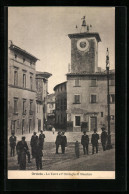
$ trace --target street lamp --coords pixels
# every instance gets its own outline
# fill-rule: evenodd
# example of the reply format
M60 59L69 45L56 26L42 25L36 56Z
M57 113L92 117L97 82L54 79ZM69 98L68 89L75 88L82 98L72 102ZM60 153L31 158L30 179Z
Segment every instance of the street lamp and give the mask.
M107 101L108 115L108 136L107 145L107 149L111 149L112 148L111 141L110 126L110 101L109 86L109 70L110 66L109 59L109 51L107 47L106 56L106 64L107 78Z

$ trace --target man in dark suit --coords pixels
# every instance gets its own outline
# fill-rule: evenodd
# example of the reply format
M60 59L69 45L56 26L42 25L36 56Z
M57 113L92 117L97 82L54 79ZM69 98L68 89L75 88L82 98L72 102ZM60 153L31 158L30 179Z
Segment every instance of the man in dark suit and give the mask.
M31 138L30 145L31 145L32 153L32 158L35 158L35 148L37 144L38 139L38 135L37 137L36 132L34 132Z
M86 135L86 131L82 132L85 134L83 136L82 134L81 141L82 146L83 144L83 150L85 156L86 152L88 156L88 149L89 141L89 137L90 136Z
M15 155L16 139L16 137L14 132L12 132L12 137L11 135L9 139L10 145L10 150L11 148L10 155L11 157Z
M42 167L42 158L43 154L41 145L40 144L39 140L38 139L37 144L35 148L36 152L35 154L35 158L37 170L41 169L40 170L43 168Z
M26 170L26 154L28 157L28 163L31 163L30 158L30 154L27 143L26 144L25 137L23 136L21 141L18 142L16 148L18 156L18 164L20 164L20 170Z
M94 154L94 148L96 148L96 153L98 153L98 146L99 134L98 136L97 131L98 130L94 129L94 133L93 133L91 138L92 148L92 154Z
M43 151L44 140L45 136L45 133L44 135L42 130L41 129L41 134L39 136L39 145Z
M60 145L61 145L61 139L62 141L61 136L61 132L59 131L57 136L56 139L55 143L56 145L56 154L58 154L58 150Z
M62 132L61 139L61 144L62 154L66 153L65 152L65 147L67 147L67 138L64 134L66 133L64 132Z
M106 130L105 132L105 127L100 128L102 129L101 137L101 141L103 149L104 152L106 149L106 145L108 136Z

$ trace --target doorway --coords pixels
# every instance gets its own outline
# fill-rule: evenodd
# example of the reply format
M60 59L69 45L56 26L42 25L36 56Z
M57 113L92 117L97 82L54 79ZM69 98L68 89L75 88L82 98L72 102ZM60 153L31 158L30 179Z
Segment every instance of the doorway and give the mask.
M41 119L38 119L38 131L41 131Z
M90 117L90 131L92 131L96 128L97 130L97 117Z
M29 134L31 131L31 125L32 119L29 119Z

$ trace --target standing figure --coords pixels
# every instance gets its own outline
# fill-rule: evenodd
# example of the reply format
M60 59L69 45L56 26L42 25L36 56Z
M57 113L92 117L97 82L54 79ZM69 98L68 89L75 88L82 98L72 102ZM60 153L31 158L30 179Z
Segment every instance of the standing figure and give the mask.
M102 129L101 137L101 141L103 149L104 152L106 149L107 137L108 137L107 132L106 132L104 127L100 128Z
M60 145L61 145L61 132L58 132L58 134L56 138L55 145L56 143L56 154L58 154L58 150Z
M37 137L36 132L34 132L31 138L30 145L31 145L32 153L32 158L35 158L35 148L37 144L38 139L38 135Z
M42 152L42 148L39 141L38 139L37 144L35 148L36 152L35 157L37 170L39 170L40 169L41 171L42 167L42 159L43 153Z
M87 134L86 136L86 131L82 132L85 134L83 136L82 134L81 141L82 146L83 144L83 148L84 156L87 152L87 156L89 154L88 151L89 140L89 136Z
M10 155L11 157L15 155L16 139L16 137L14 132L12 132L12 137L11 135L9 139L10 145L10 150L11 148Z
M75 153L77 158L79 158L80 154L79 146L79 142L77 140L75 143Z
M16 148L18 156L18 164L20 164L20 170L26 170L26 154L28 157L28 163L31 163L30 158L30 154L27 144L25 140L25 137L22 137L22 140L18 142Z
M39 136L39 145L43 151L44 143L45 133L44 135L42 130L41 129L41 134Z
M55 134L55 129L53 125L52 130L53 134Z
M94 148L96 148L96 153L98 153L98 144L99 136L96 131L98 130L94 129L94 133L93 133L91 138L92 148L92 154L94 154Z
M67 138L64 134L66 133L64 132L62 132L61 140L61 144L62 154L66 153L65 152L65 147L67 147Z

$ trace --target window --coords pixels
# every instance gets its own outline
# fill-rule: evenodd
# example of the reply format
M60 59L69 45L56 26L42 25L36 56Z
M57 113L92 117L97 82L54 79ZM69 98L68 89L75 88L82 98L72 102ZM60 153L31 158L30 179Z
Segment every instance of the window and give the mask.
M61 110L63 110L63 99L61 99Z
M23 74L23 88L26 88L26 74Z
M15 54L15 60L17 58L17 54Z
M14 85L17 86L18 86L18 71L16 69L14 72Z
M91 103L96 103L96 95L91 95Z
M32 91L33 83L33 79L31 75L30 77L30 88Z
M64 100L64 110L68 109L67 108L67 102L65 98Z
M110 94L109 97L110 101L108 102L112 103L115 103L115 94Z
M75 126L80 126L80 116L75 116Z
M23 113L25 116L26 112L26 99L23 99Z
M25 58L23 58L23 64L25 62Z
M37 104L37 114L38 112L38 102Z
M76 79L75 82L75 86L78 87L79 85L79 79Z
M91 79L91 87L93 87L97 86L97 80L95 79Z
M31 116L33 113L32 108L33 104L33 100L30 100L30 112L29 110L30 114Z
M113 104L114 102L115 104L115 94L110 94L109 97L109 103ZM108 101L108 95L107 97L107 103Z
M101 112L101 117L103 117L103 112Z
M20 128L19 119L17 121L17 128Z
M12 120L11 123L11 131L17 132L16 131L16 120Z
M14 98L14 114L17 114L18 112L18 98Z
M79 104L80 102L80 95L74 95L74 102L75 104Z

